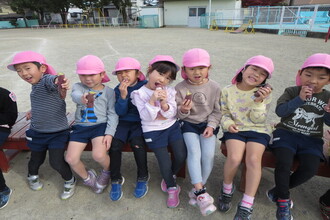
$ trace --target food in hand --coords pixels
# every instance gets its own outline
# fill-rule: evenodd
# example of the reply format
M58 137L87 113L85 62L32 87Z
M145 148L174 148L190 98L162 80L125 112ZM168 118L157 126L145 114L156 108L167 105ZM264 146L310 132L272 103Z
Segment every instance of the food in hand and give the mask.
M272 86L270 84L266 83L267 84L262 84L259 86L257 87L264 88L271 88L269 89L273 90ZM256 91L254 95L256 97L260 97L260 94Z
M65 74L63 73L58 73L57 76L58 74L57 81L58 89L61 99L65 99L67 91L66 89L63 89L62 84L65 83L64 78L65 78Z
M192 100L192 94L188 89L185 97L186 100Z
M307 85L308 87L312 89L312 94L314 91L314 86L312 85ZM306 98L311 98L312 96L311 95L307 95Z
M96 93L97 92L90 91L89 92L86 97L87 101L87 108L93 108L94 106L94 96Z

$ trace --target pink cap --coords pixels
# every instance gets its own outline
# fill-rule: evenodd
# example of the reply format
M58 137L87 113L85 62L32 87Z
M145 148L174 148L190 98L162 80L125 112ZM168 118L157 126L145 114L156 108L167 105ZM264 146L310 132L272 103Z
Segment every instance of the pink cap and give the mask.
M310 67L323 67L329 69L330 69L330 54L322 53L316 53L307 58L305 62L303 64L301 68L302 69L304 69ZM300 77L300 73L298 72L296 76L296 85L299 86L301 85Z
M238 75L245 67L249 65L253 65L264 69L268 74L268 79L270 79L274 70L274 66L273 61L269 58L262 55L258 55L252 57L247 60L243 67L238 70L232 80L232 84L236 84L237 83L236 79Z
M51 65L47 64L46 60L44 56L36 52L32 51L25 51L18 53L14 56L13 60L7 67L9 70L16 71L14 65L23 63L36 62L47 66L46 73L53 75L56 75L56 71L54 69Z
M125 57L120 59L119 59L117 63L116 64L115 69L116 70L112 71L113 76L114 74L115 76L117 71L126 70L137 70L141 73L140 74L138 79L141 81L145 80L145 76L144 75L141 71L141 66L138 60L135 59L130 57Z
M181 68L177 65L172 57L167 55L158 55L156 56L149 62L149 66L150 66L155 63L158 62L165 61L163 62L168 62L173 63L176 67L178 72L180 69Z
M79 59L76 65L76 73L82 75L94 74L98 74L102 72L105 72L104 64L102 60L98 57L93 55L87 55ZM102 83L109 82L110 80L106 73L105 74L103 80L102 78Z
M181 69L181 75L183 79L187 79L188 78L184 70L184 67L191 67L204 66L208 67L211 65L210 62L210 58L209 54L206 50L198 48L194 48L187 51L183 56L183 66Z

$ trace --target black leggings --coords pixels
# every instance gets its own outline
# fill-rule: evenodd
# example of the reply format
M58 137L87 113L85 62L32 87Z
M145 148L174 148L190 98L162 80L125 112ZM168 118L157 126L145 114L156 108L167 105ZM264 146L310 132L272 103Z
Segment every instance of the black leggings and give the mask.
M0 192L5 190L7 188L3 174L1 168L0 170Z
M134 156L137 168L137 180L146 181L148 180L147 154L146 150L146 146L143 137L136 137L131 139L130 141L130 145L134 154ZM122 177L120 170L121 168L122 153L122 149L125 143L124 143L118 139L114 138L111 145L110 152L110 160L111 180L112 182L116 182L120 180Z
M184 166L187 155L187 150L185 145L183 139L175 141L174 142L169 144L174 155L174 159L172 163L167 147L160 148L156 148L152 149L158 161L159 166L161 173L162 176L167 186L167 188L171 187L175 187L176 185L175 178L174 180L173 175L176 175L183 166Z
M52 168L56 170L62 177L65 181L71 180L73 176L72 172L69 165L68 164L64 159L64 155L65 149L48 149L49 153L49 162ZM44 163L46 156L47 151L31 151L31 156L30 160L28 164L28 169L29 175L38 175L38 173L40 166Z
M300 154L296 155L288 148L281 147L274 149L274 153L276 157L275 178L276 190L275 192L278 198L285 199L290 199L290 194L289 189L296 187L312 178L317 172L320 162L320 157L315 155L307 154ZM299 165L296 171L291 174L290 170L292 166L295 155L299 161Z

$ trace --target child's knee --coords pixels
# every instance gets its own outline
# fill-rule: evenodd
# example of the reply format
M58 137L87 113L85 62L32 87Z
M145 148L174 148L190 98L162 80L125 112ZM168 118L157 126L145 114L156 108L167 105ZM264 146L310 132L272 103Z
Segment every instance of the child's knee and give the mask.
M65 160L68 164L72 165L77 164L80 160L81 159L71 154L66 154L65 156Z
M94 152L93 150L92 155L93 159L97 162L102 162L109 158L109 155L103 152Z

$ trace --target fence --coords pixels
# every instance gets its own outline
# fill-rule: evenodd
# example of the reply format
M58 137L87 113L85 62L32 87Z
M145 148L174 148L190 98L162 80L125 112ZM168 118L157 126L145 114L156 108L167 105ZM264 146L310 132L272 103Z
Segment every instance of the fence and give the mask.
M330 26L330 5L309 5L307 6L281 6L265 7L261 6L238 9L232 9L228 10L224 9L219 9L214 12L216 13L211 13L211 21L215 20L218 26L227 26L229 22L234 26L240 25L249 21L252 20L255 28L276 29L287 29L302 30L318 32L326 32ZM208 21L210 15L207 15L201 19L201 27L205 27L205 21Z

